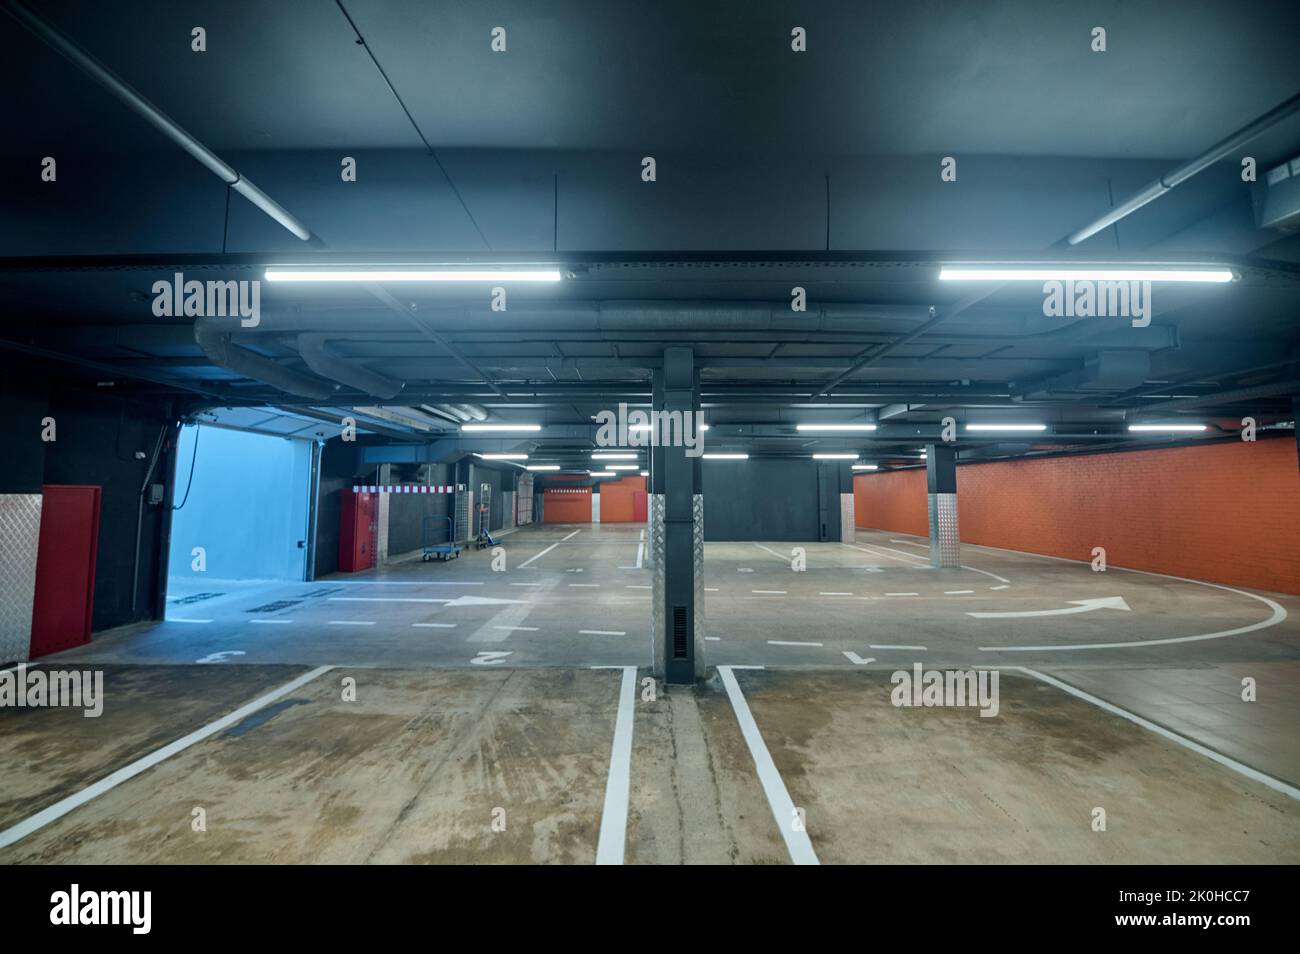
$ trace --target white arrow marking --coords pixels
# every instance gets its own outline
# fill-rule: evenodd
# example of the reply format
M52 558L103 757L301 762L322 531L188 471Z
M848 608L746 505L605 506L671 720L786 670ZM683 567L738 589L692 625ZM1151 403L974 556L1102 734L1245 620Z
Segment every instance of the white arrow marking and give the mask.
M471 664L490 665L501 664L507 656L512 655L512 651L480 651L475 658L471 660Z
M843 655L856 665L864 665L875 661L874 657L864 658L851 651L843 651Z
M1104 608L1109 608L1127 611L1131 609L1121 596L1070 601L1072 607L1049 610L1010 612L970 612L965 614L975 618L1025 618L1076 614Z
M209 663L215 663L224 661L228 658L246 655L245 651L222 651L209 654L209 655L196 660L196 663L202 664Z

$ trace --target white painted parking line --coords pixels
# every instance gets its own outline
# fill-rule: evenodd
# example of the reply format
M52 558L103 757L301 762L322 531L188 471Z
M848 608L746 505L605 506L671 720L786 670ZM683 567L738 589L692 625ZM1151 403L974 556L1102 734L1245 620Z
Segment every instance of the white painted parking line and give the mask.
M822 596L839 596L848 597L854 594L847 592L821 592L817 595Z
M800 641L767 640L768 645L785 646L820 647L824 646L823 642Z
M291 624L294 620L286 619L251 619L247 621L249 624L264 625L286 625Z
M559 542L552 544L533 556L519 564L519 568L527 567L528 565L544 556L559 545Z
M975 592L972 590L956 590L954 591L944 591L944 595L961 595L972 594Z
M569 540L573 537L577 535L582 532L580 527L579 529L573 531L562 539L560 542L564 542Z
M617 636L625 636L627 632L623 631L589 630L584 629L578 631L579 634L588 635Z
M540 586L544 585L540 582L514 582L509 585L516 586L522 586L526 587L535 586Z
M622 667L622 675L611 756L598 839L596 865L614 865L623 864L626 838L626 827L630 793L630 767L633 733L633 710L637 680L637 666Z
M791 564L791 557L773 550L771 548L755 542L754 546L774 556L782 562L787 564Z
M751 594L766 595L787 595L787 591L781 590L751 590Z
M1300 789L1217 752L1193 740L1174 732L1131 712L1046 674L1024 667L1017 667L1019 671L1138 725L1226 767L1246 777L1263 784L1295 800L1300 800Z
M164 620L164 622L170 622L196 624L208 624L214 621L211 619L186 618L176 617L169 617Z
M538 631L539 627L501 625L492 627L497 630L508 631Z
M411 626L418 628L454 628L458 625L454 623L415 623Z
M328 597L328 601L361 602L390 603L448 603L453 602L452 598L413 598L391 597Z
M997 574L969 566L962 565L962 569L968 570L974 572L996 579L1002 584L1009 584L1011 581ZM1000 588L1006 588L1004 586Z
M706 592L718 592L719 590L720 589L716 588L705 587L704 590Z
M897 539L891 538L889 542L894 543L907 545L929 550L929 545L907 540Z
M887 644L869 644L869 648L877 650L892 650L915 651L928 651L927 647L919 645Z
M990 590L996 590L994 591L1003 590L1010 588L1006 584L999 585L990 587Z
M22 821L0 832L0 848L6 847L24 838L86 803L197 743L241 721L250 715L310 682L335 667L322 665L220 718L144 756L80 791L59 801Z
M570 587L575 587L588 588L599 587L601 584L589 583L571 583L566 585Z
M897 560L911 566L922 566L929 567L929 561L913 554L877 545L870 548L853 544L841 544L844 546L862 551L875 556L883 556Z
M886 597L911 597L920 595L916 592L889 592L884 594Z
M643 543L638 543L637 555L636 560L635 567L640 570L643 567L643 563L645 544Z
M717 670L726 690L752 758L774 819L787 847L792 862L796 864L814 865L820 863L806 831L795 826L795 819L800 817L764 742L734 675L733 668L763 668L719 666Z
M711 636L705 636L705 641L721 641L721 637Z
M341 620L340 620L330 620L327 625L337 625L346 626L350 625L365 626L376 626L376 621Z
M649 585L627 585L627 588L640 589L650 589L653 587Z

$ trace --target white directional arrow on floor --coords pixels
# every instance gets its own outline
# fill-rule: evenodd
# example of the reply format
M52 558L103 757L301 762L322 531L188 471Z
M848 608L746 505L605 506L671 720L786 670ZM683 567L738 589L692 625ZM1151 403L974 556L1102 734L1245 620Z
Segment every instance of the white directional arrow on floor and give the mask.
M843 655L856 665L865 665L875 661L874 657L863 658L854 652L850 651L843 651Z
M997 618L1001 619L1039 617L1077 614L1099 609L1108 608L1126 611L1132 610L1121 596L1070 601L1071 607L1048 610L1009 612L969 612L965 614L977 618Z
M195 662L201 664L222 662L229 658L246 655L245 651L222 651L212 653L202 658L195 660Z

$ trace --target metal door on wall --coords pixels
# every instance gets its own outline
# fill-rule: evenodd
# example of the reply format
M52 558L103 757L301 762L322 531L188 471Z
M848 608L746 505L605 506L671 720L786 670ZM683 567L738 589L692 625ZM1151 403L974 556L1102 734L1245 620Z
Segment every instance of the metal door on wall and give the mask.
M376 493L343 491L341 496L338 570L345 572L359 572L373 567L375 558L376 512Z
M644 491L635 491L633 494L633 518L634 522L646 522L648 518L648 494Z
M101 494L100 486L76 486L46 485L43 490L31 628L30 659L90 642Z

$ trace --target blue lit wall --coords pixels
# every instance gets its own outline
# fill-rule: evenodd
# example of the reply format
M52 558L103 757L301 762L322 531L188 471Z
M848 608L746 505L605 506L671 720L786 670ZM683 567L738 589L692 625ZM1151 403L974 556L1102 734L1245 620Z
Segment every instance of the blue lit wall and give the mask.
M311 446L308 442L202 426L183 428L177 455L175 503L182 504L197 436L198 445L188 499L173 515L169 571L171 577L216 580L303 580L306 550L298 548L298 540L306 540ZM192 549L198 545L206 550L206 573L192 571Z

